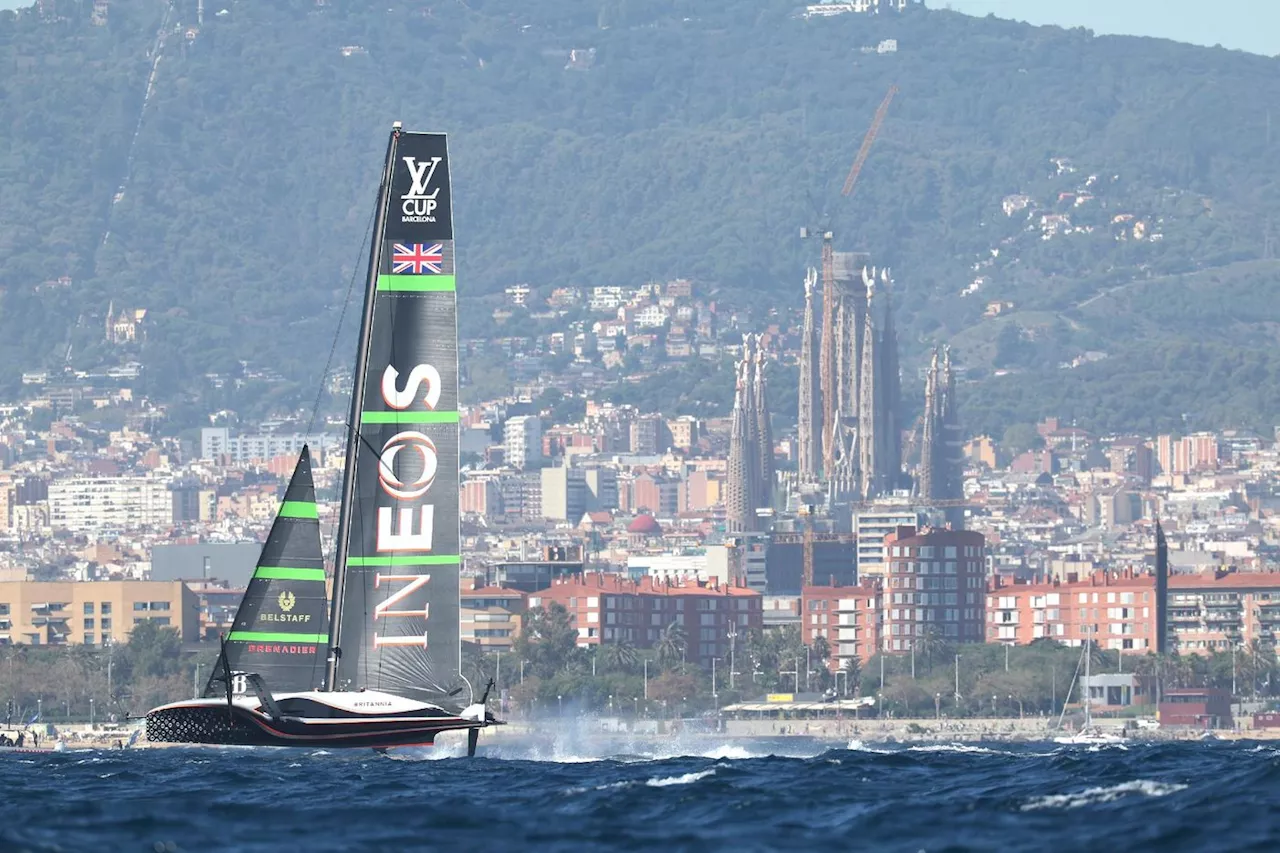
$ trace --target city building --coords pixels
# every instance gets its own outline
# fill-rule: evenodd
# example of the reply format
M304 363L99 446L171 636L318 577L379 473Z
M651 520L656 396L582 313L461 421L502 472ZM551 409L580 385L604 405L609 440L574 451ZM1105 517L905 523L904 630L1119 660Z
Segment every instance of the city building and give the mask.
M851 658L864 664L879 652L884 613L884 604L881 583L877 578L852 586L805 586L801 592L802 638L810 648L819 637L826 639L830 654L827 665L833 673L846 668Z
M954 642L980 642L984 641L985 585L985 541L981 533L938 529L903 527L885 539L889 553L889 569L885 591L884 648L893 652L910 651L922 638L933 636Z
M533 593L551 586L556 578L579 575L583 572L584 564L579 556L574 559L554 559L507 561L501 562L486 571L486 583L528 593Z
M15 581L0 583L0 645L62 645L73 644L96 645L125 642L134 625L146 621L177 629L184 642L194 642L200 639L200 617L197 595L181 581L131 581L51 582Z
M652 648L658 644L665 630L675 624L683 631L687 661L709 669L713 659L728 659L733 638L763 628L762 595L743 587L721 585L717 583L656 583L648 578L632 581L613 575L590 573L582 576L561 578L529 598L529 607L548 606L555 601L565 607L578 633L578 645L587 648L624 641L638 648Z
M902 527L918 528L922 525L923 517L919 511L907 505L878 504L855 514L853 522L857 551L857 575L860 580L870 577L884 577L887 572L887 553L885 547L886 538ZM814 579L822 579L816 575Z
M996 577L987 595L987 640L1021 645L1043 637L1078 646L1089 636L1102 648L1143 653L1156 652L1162 616L1167 622L1169 649L1181 653L1206 653L1250 646L1256 640L1269 644L1280 632L1280 572L1236 572L1218 569L1205 572L1173 574L1168 577L1166 600L1160 603L1158 573L1126 569L1092 572L1084 578L1070 573L1065 579L1036 583L1007 583Z
M647 414L638 417L630 423L630 447L633 454L648 456L658 455L667 449L669 434L666 424L659 414Z
M297 457L304 446L309 446L311 452L319 458L323 458L323 453L338 447L342 443L336 435L309 435L298 433L265 433L241 435L233 435L229 427L206 427L201 430L201 459L211 460L228 457L232 463L240 465L252 462L264 462L278 456Z
M604 467L591 467L583 469L583 476L587 491L586 499L587 503L587 511L612 510L619 508L619 490L617 473L616 469Z
M541 518L552 521L570 521L576 524L587 511L589 493L584 471L577 469L561 466L544 468L540 471L541 487Z
M685 554L632 554L627 559L627 575L634 581L648 576L655 583L713 582L718 585L728 585L732 582L731 569L732 550L726 545L707 545L701 552Z
M1158 719L1162 726L1189 727L1200 729L1230 728L1234 725L1231 711L1232 697L1228 691L1208 688L1177 688L1164 690L1158 709Z
M997 576L987 597L986 641L1025 645L1041 637L1078 647L1088 637L1101 648L1144 653L1156 650L1157 606L1154 575L1124 570L1119 572L1095 571L1085 578L1069 575L1066 581L1003 584Z
M1251 647L1255 640L1269 645L1280 638L1280 572L1239 572L1217 569L1205 572L1170 575L1168 583L1168 625L1174 650L1183 653L1200 653L1229 650L1234 647Z
M667 421L666 425L671 438L670 446L688 453L699 441L698 421L690 415L682 415L674 419Z
M464 579L461 594L460 627L462 642L474 644L483 651L510 652L513 646L515 638L519 635L526 606L527 595L521 591L498 586L477 586L474 578Z
M49 487L49 524L54 529L82 533L94 531L170 527L175 521L175 501L185 507L187 498L182 490L175 490L170 482L142 477L75 477L53 481Z
M858 581L854 535L845 533L813 532L812 543L813 583L850 587ZM800 595L803 579L805 534L800 533L773 533L768 545L765 564L766 590L770 595Z
M506 464L518 470L537 467L542 460L542 421L537 415L521 415L507 419L503 428L504 457Z

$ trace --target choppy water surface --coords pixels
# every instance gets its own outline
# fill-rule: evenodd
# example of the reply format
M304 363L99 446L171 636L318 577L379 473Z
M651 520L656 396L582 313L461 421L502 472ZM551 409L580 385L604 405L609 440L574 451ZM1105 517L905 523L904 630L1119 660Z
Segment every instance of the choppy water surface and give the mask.
M673 744L669 755L654 755L652 746L599 758L580 748L516 746L491 747L477 760L413 752L388 758L369 753L197 748L88 752L0 757L1 850L396 851L427 849L514 850L763 850L990 851L1086 849L1229 851L1280 851L1280 749L1254 744L1186 743L1090 748L1037 745L863 745L831 750L793 741Z

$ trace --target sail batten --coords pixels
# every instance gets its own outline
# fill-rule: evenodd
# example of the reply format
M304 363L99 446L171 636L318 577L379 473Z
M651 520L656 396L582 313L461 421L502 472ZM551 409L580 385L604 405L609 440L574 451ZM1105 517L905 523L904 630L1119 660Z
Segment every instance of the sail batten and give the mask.
M226 661L232 673L256 673L275 691L312 690L321 683L328 636L328 598L309 449L304 447L226 640ZM225 696L227 676L221 655L205 690L205 696ZM233 678L235 692L244 693L248 688L246 684Z
M447 147L444 134L408 133L395 129L390 140L379 199L353 393L350 442L343 494L329 689L374 689L411 697L455 683L459 673L459 585L458 470L459 436L456 286Z

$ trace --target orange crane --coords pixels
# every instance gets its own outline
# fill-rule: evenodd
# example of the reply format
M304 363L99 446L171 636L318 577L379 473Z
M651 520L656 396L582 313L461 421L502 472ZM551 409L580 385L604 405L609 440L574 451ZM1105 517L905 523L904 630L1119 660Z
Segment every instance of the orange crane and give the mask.
M813 582L814 547L814 519L815 507L811 504L806 504L801 507L798 514L804 516L805 525L803 536L803 550L802 587L812 586Z
M835 431L835 313L834 254L832 245L833 233L828 227L820 231L822 239L823 320L820 350L820 382L823 399L823 415L822 446L824 475L829 477L834 466ZM890 105L899 90L895 83L889 89L877 110L843 185L841 196L846 199L853 193L862 169L883 123ZM807 229L802 229L802 238L808 236Z
M842 196L849 197L853 191L863 166L868 156L885 118L890 105L899 90L896 84L891 86L876 112L871 125L843 185Z

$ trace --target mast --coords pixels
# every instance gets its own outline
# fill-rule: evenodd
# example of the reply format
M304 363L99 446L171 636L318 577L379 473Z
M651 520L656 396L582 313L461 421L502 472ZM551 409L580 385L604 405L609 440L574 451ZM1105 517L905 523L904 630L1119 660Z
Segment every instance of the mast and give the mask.
M325 689L337 690L337 673L341 650L342 612L346 586L346 565L349 552L349 538L355 503L356 474L361 436L361 404L364 394L368 359L372 333L384 229L390 202L390 193L397 145L402 125L397 121L393 125L387 148L373 227L360 334L354 371L351 407L348 420L348 436L335 555L333 594L330 617L329 652L326 670Z
M389 143L369 278L353 388L351 438L346 463L334 609L336 621L330 679L331 689L371 689L417 699L424 693L448 694L461 679L458 356L455 257L446 135L403 131L396 125Z
M1090 694L1091 656L1091 625L1085 625L1085 677L1082 686L1082 695L1084 707L1084 729L1088 730L1091 726L1091 701Z

